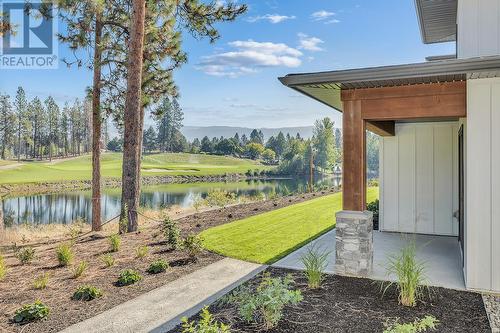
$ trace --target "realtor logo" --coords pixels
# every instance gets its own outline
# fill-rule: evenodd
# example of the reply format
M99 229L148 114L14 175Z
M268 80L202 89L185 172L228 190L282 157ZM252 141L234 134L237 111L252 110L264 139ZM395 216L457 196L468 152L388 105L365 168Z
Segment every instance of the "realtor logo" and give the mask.
M13 29L3 35L0 52L0 68L5 69L52 69L58 67L56 36L57 16L54 8L52 4L46 1L41 2L27 1L14 1L10 2L2 2L1 7L2 18L6 26L10 26Z

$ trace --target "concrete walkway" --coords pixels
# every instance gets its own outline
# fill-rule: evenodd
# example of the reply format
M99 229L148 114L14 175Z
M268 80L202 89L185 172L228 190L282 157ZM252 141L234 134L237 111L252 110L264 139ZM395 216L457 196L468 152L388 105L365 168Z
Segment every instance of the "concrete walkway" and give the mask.
M179 324L182 317L194 315L204 306L210 304L235 287L264 270L266 266L225 258L190 274L124 303L93 317L69 327L60 332L69 333L89 333L132 332L136 333L145 332L166 332Z
M388 255L398 254L410 238L415 239L417 250L417 259L424 262L426 266L426 271L427 283L433 286L437 286L460 290L465 290L465 284L462 271L462 264L457 237L422 235L407 235L405 239L404 234L374 231L374 258L373 273L368 277L378 280L394 280L395 276L387 276L385 270ZM335 273L334 265L335 259L335 229L334 229L275 263L272 266L303 270L304 267L300 259L309 246L314 246L319 249L329 252L328 261L326 272L331 274Z

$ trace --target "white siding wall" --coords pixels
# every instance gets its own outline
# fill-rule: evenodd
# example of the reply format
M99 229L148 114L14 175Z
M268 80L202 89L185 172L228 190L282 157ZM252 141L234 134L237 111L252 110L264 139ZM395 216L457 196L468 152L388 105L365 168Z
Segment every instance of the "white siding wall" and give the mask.
M425 234L458 235L458 222L452 215L458 208L458 122L425 122L423 123L405 123L396 125L396 135L392 137L383 137L381 143L381 191L380 200L381 208L380 217L381 231L412 232Z
M468 80L467 85L467 128L466 145L467 149L466 206L467 225L466 232L466 283L468 288L491 290L500 292L500 79L488 79Z
M457 25L458 23L457 42L457 48L458 58L468 58L481 56L496 55L500 54L500 0L459 0L458 4Z

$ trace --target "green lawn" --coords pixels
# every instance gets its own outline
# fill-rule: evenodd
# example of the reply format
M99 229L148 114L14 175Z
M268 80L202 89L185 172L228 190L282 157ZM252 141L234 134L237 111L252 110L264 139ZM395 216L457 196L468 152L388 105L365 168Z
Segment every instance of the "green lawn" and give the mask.
M227 173L244 173L249 169L266 169L270 168L251 160L220 156L180 153L158 154L145 155L142 162L142 174L146 176L157 175L219 175ZM47 162L23 162L23 165L13 169L0 170L0 184L39 183L72 180L86 180L91 179L91 155L86 155L77 158L60 161L55 160L51 163ZM122 155L118 153L104 153L102 157L102 176L107 177L121 178L121 169Z
M269 264L278 260L328 231L335 227L334 214L342 208L342 197L340 192L297 204L209 229L201 233L206 248L222 255L252 262ZM367 202L370 202L378 198L378 188L368 188Z

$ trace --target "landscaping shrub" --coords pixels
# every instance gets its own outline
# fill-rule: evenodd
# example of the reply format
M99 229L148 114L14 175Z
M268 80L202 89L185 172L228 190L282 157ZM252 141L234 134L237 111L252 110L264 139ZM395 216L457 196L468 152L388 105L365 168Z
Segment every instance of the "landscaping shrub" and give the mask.
M120 274L117 284L120 286L125 286L133 284L141 280L142 276L137 271L130 269L126 269L128 270L123 270Z
M82 261L73 269L73 273L72 277L75 279L78 278L84 274L88 267L88 263L86 261Z
M157 274L166 271L169 267L169 263L162 259L160 259L151 263L148 269L147 270L148 273L153 274Z
M305 254L301 257L301 261L305 268L305 274L307 278L309 288L314 289L319 288L324 278L324 271L327 265L328 252L321 252L313 246L309 246Z
M207 204L211 207L225 207L230 204L235 202L236 200L236 194L234 193L219 189L215 189L208 192L206 199Z
M202 242L202 238L198 235L193 234L189 235L184 239L183 244L184 249L188 251L188 253L191 258L195 258L200 254L203 249Z
M163 220L162 225L162 231L164 235L168 245L173 249L177 249L180 248L181 242L180 230L178 226L176 221L172 220L170 217L166 216Z
M31 304L27 304L22 307L15 312L13 320L16 323L23 324L43 319L48 317L50 311L49 307L42 303L42 302L38 300Z
M136 257L139 258L144 258L149 252L149 247L147 246L139 246L136 250Z
M373 228L374 230L378 230L379 228L379 199L377 199L367 204L367 210L372 212L373 214Z
M110 251L113 252L118 252L120 248L121 243L121 239L119 235L118 234L114 234L114 235L109 236L108 240L109 240L110 247Z
M0 253L0 281L1 281L5 278L7 271L7 269L4 258Z
M421 319L417 319L412 323L402 323L404 324L399 323L398 319L394 320L392 323L388 322L384 323L385 328L384 333L417 333L426 332L428 329L435 330L439 323L439 321L434 317L429 315Z
M106 267L110 267L114 265L115 261L114 257L110 254L106 254L101 256L101 260L105 265Z
M32 262L34 260L35 256L35 249L31 247L24 247L26 248L17 249L16 256L20 263L24 265L24 264L28 264Z
M59 245L56 250L56 254L58 262L59 262L59 266L68 266L72 261L74 257L74 254L72 248L70 244L65 243L60 245Z
M195 199L193 202L193 208L194 208L196 212L198 212L200 208L204 206L206 203L205 199L204 199L200 196L196 198Z
M90 301L97 298L101 297L103 294L101 290L94 286L90 285L85 285L78 287L72 297L75 300L86 301Z
M409 241L407 246L402 249L400 254L389 256L386 271L387 269L387 275L394 274L397 278L397 282L387 282L382 284L382 287L385 283L384 293L388 288L394 284L396 284L399 293L398 302L405 306L415 306L417 301L423 297L425 277L425 266L422 262L418 262L416 258L416 247L414 241Z
M272 279L269 274L264 274L261 282L254 292L248 287L244 286L239 288L222 301L237 305L240 315L248 322L262 323L266 329L271 329L278 323L282 316L285 305L290 304L296 304L303 300L300 290L291 290L291 286L293 281L290 275L285 278L278 277Z
M182 332L185 333L230 333L230 327L222 323L220 323L214 320L212 314L208 311L208 307L204 307L201 312L200 319L198 323L194 322L189 322L187 317L182 317Z
M48 273L44 273L35 278L33 285L34 288L37 289L44 289L47 287L49 280L49 275Z

